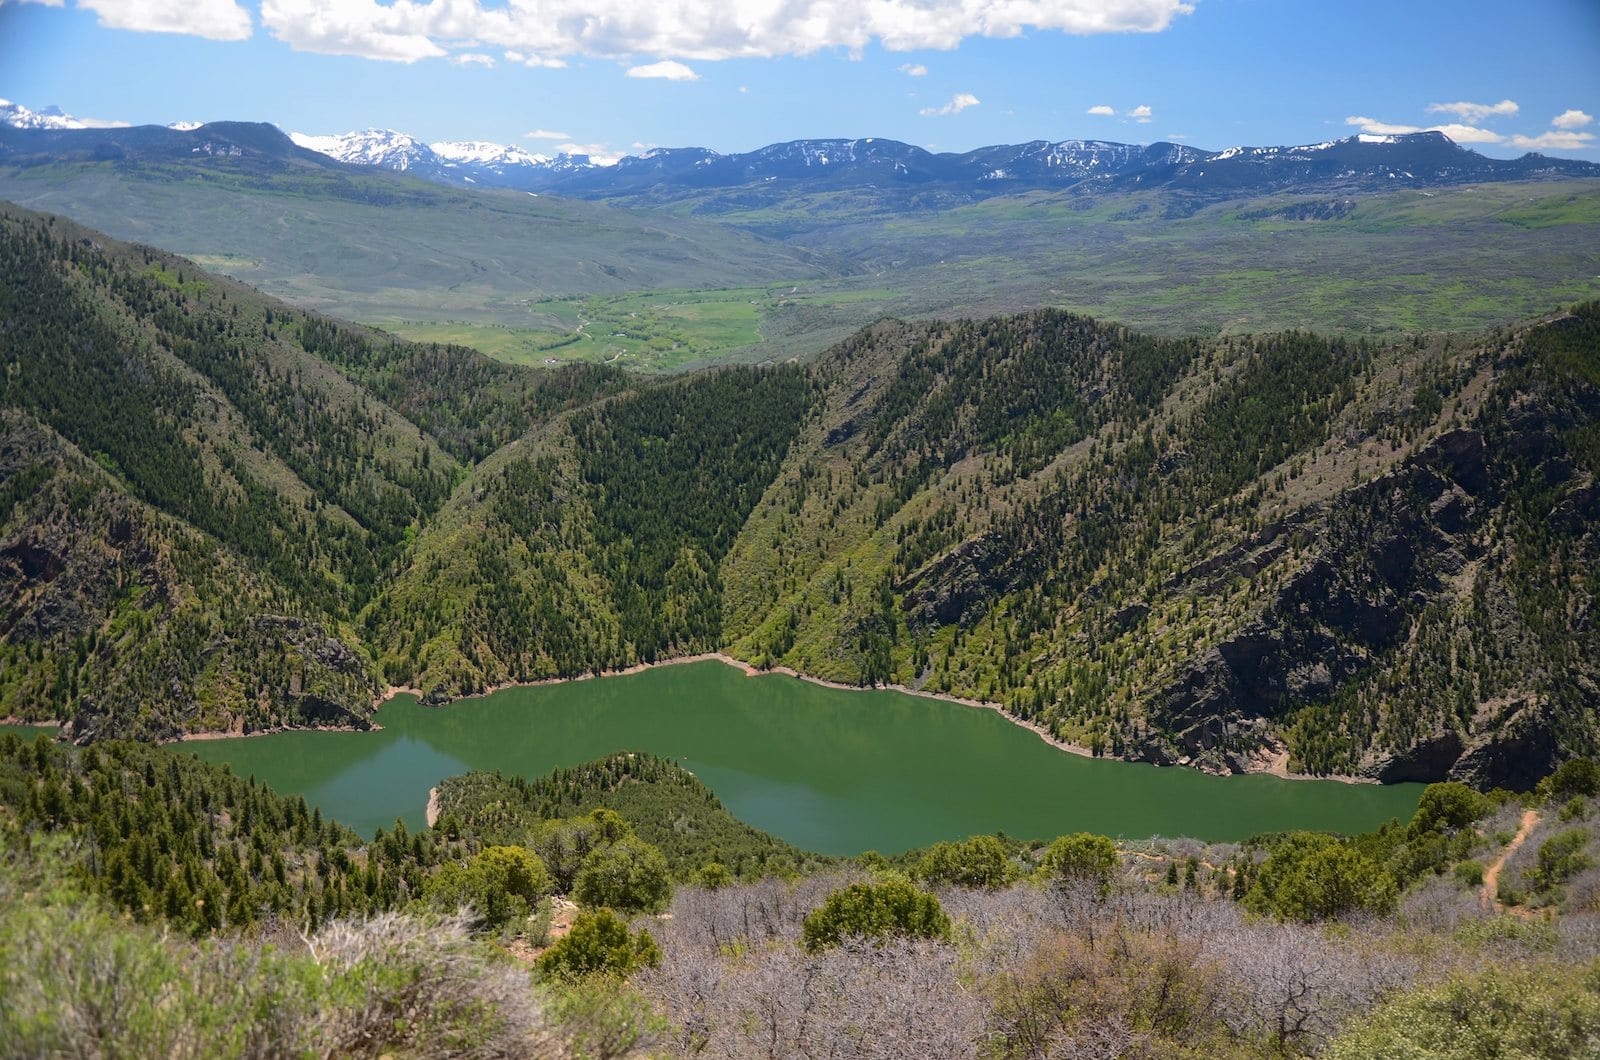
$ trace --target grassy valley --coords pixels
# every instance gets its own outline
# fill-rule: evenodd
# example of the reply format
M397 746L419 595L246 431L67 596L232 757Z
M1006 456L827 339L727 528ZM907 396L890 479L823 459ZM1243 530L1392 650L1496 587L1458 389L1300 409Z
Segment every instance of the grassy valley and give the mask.
M1300 328L1387 340L1424 331L1477 332L1599 295L1600 189L1581 179L1407 189L1218 194L1173 190L1028 191L978 200L887 196L869 188L791 189L777 199L768 187L682 191L668 198L622 193L604 202L443 187L387 172L338 166L317 155L278 159L269 148L244 158L0 163L0 198L72 216L117 236L161 245L300 306L378 325L419 341L461 342L508 361L540 365L579 360L666 372L713 363L808 358L880 318L975 316L1057 307L1167 335L1236 335Z

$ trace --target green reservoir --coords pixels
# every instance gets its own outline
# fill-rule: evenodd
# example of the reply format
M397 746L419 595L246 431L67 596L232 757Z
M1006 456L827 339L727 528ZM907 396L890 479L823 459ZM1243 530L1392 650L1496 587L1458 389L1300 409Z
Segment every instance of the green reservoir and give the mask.
M717 661L660 667L631 675L513 689L439 708L422 707L412 696L398 697L379 710L377 732L296 732L185 744L202 759L229 763L238 775L254 775L282 793L297 794L365 835L402 817L410 828L421 827L429 788L447 776L475 769L537 776L626 748L676 759L706 782L735 815L798 846L826 853L886 852L997 830L1027 838L1082 830L1138 839L1156 834L1226 840L1277 829L1371 830L1392 817L1409 818L1420 796L1421 785L1387 786L1284 780L1267 776L1216 777L1185 769L1087 759L1062 752L991 711L888 691L836 690L778 675L750 677Z

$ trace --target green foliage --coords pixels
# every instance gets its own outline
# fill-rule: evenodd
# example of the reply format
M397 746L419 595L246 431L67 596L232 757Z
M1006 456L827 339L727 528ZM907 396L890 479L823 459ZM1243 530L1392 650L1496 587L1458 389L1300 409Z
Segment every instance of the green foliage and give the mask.
M1575 758L1563 763L1549 778L1549 793L1556 799L1576 797L1592 797L1600 794L1600 765L1590 758Z
M673 887L667 860L656 847L634 836L627 835L590 853L584 860L573 883L571 896L582 905L593 907L608 907L631 912L661 912L671 901Z
M1590 866L1593 862L1587 852L1590 834L1586 828L1572 828L1561 832L1541 844L1537 852L1535 867L1529 874L1536 887L1542 891L1548 891L1558 886L1580 871Z
M568 934L561 938L539 958L537 967L542 975L553 978L571 979L598 974L607 974L625 977L640 969L657 965L661 958L659 946L648 930L630 932L626 922L608 908L579 912Z
M86 888L141 922L165 922L199 936L223 929L243 929L269 918L317 924L336 918L395 908L422 892L428 868L445 855L433 833L408 835L402 824L365 845L349 830L309 811L302 798L284 799L263 786L177 752L111 740L81 751L40 739L27 743L8 733L0 736L0 802L22 837L56 834L71 837L83 852L72 868Z
M1456 976L1442 985L1424 986L1398 995L1331 1043L1323 1055L1338 1060L1472 1060L1483 1057L1574 1057L1590 1054L1600 1034L1600 969L1590 966L1579 973L1535 965L1526 967L1492 968L1476 974Z
M855 883L830 894L823 904L803 918L802 941L806 949L814 952L836 945L845 937L885 938L899 936L948 940L952 923L935 896L919 889L903 877L892 876L873 883Z
M1010 882L1012 871L1010 856L1003 844L994 836L975 836L961 843L940 842L929 848L915 865L914 876L930 884L949 884L972 888L999 888Z
M529 845L543 858L563 891L569 891L583 859L596 847L615 838L616 828L582 820L598 808L614 812L628 829L663 852L675 878L686 879L710 861L719 862L740 880L792 873L830 861L799 850L734 818L700 779L677 764L650 754L620 753L531 780L498 774L472 773L447 779L440 787L441 811L464 829L491 842Z
M691 878L691 882L696 886L711 890L717 890L733 884L734 878L730 870L720 862L712 861L707 863L695 872Z
M1465 828L1484 817L1494 808L1488 797L1463 784L1451 781L1431 784L1424 789L1410 825L1411 832L1458 830Z
M446 862L430 877L424 888L424 898L435 907L449 911L465 906L471 908L482 926L493 932L525 921L539 900L551 891L552 882L543 862L524 847L490 846L463 862Z
M1042 869L1053 878L1069 882L1093 884L1103 888L1109 886L1120 864L1115 844L1107 837L1086 833L1077 833L1056 838L1045 850L1040 860Z
M1393 911L1398 897L1395 879L1389 872L1344 841L1324 833L1296 832L1279 841L1259 870L1243 902L1248 909L1286 919L1320 921L1355 912L1383 914Z
M60 853L39 845L24 866L0 857L0 1041L7 1056L170 1057L191 1060L238 1056L552 1055L562 1047L527 988L526 974L495 962L456 926L386 914L363 922L340 921L310 936L310 948L279 947L234 936L190 942L112 913L92 897L60 889L62 875L71 871ZM42 872L45 887L25 874L29 869Z

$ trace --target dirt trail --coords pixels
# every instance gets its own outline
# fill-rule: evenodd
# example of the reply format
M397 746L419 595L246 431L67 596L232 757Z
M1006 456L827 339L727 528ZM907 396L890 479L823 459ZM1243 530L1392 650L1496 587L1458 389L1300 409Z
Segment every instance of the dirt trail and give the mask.
M1497 859L1488 866L1484 873L1480 894L1480 905L1483 909L1501 913L1504 908L1498 899L1498 880L1501 870L1509 859L1521 846L1538 822L1538 816L1535 810L1529 809L1522 814L1518 831L1507 847Z

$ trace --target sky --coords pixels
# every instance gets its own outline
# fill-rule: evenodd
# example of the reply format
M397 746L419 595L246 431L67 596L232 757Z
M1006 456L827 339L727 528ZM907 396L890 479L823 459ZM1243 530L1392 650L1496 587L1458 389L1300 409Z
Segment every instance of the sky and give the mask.
M80 119L113 124L256 119L310 135L389 127L426 140L486 140L547 154L565 150L606 159L659 146L697 146L730 153L800 138L883 136L946 152L1034 140L1176 141L1202 148L1313 143L1349 135L1437 128L1486 155L1512 158L1528 151L1600 161L1600 0L911 0L0 0L0 96L36 110L53 105Z

